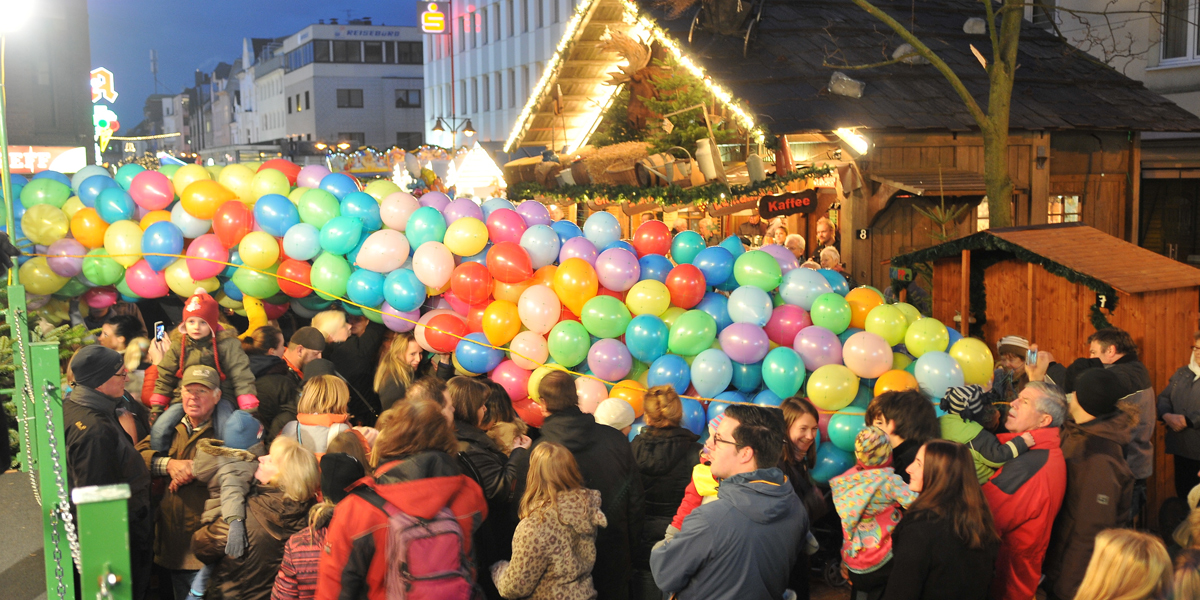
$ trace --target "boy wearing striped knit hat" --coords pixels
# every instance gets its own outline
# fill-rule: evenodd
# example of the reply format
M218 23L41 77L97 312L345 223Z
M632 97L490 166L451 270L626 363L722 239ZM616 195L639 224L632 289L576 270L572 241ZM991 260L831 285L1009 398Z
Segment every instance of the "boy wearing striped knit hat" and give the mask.
M942 438L966 445L970 451L975 464L978 481L982 485L1006 462L1026 452L1034 443L1033 435L1027 432L1005 443L999 442L996 436L983 425L990 411L994 415L990 402L985 404L984 399L990 396L979 385L966 385L948 389L939 406L946 413L939 418Z

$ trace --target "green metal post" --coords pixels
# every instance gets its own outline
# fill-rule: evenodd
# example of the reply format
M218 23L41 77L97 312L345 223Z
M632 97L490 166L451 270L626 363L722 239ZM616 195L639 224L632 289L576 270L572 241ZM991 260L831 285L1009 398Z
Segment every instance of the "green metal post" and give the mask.
M36 429L39 433L37 449L44 530L44 554L49 598L63 597L74 598L73 560L71 544L76 543L68 525L68 519L73 519L68 506L65 512L61 508L68 503L67 490L67 456L65 446L65 431L63 426L61 378L58 354L59 346L55 341L27 344L29 349L30 381L38 401L34 410ZM13 315L19 323L21 334L27 336L21 312Z
M77 507L82 564L81 582L82 598L102 598L116 600L132 600L132 592L130 557L130 542L127 515L127 501L130 497L130 487L126 484L77 488L72 491L72 501Z

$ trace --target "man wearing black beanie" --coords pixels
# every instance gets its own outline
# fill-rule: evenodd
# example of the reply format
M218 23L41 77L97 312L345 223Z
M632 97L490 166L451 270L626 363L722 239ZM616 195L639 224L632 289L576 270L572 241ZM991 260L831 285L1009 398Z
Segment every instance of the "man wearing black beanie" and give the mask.
M1044 567L1048 597L1064 600L1074 598L1091 558L1095 536L1105 529L1129 526L1132 518L1132 500L1134 477L1125 459L1124 448L1129 442L1137 417L1136 407L1123 401L1121 379L1110 370L1089 365L1086 359L1081 359L1067 369L1066 386L1069 411L1073 420L1063 424L1061 446L1067 468L1067 486L1062 506L1056 520Z

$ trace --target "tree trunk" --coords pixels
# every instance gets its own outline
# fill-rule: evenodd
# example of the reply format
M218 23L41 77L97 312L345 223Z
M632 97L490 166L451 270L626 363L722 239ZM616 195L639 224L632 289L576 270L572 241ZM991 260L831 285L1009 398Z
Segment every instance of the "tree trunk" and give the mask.
M1008 168L1008 130L1007 126L997 132L983 130L984 152L984 175L989 211L989 228L1009 227L1013 225L1012 205L1013 187Z

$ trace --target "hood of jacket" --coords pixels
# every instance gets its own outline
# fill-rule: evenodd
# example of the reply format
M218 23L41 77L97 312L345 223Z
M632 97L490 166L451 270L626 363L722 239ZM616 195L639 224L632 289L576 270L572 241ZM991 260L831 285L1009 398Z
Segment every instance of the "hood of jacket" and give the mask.
M248 355L250 369L255 378L276 374L287 374L290 370L285 361L278 357L270 355Z
M607 519L601 511L601 496L599 491L583 488L579 488L560 493L557 498L557 506L549 508L551 512L557 512L558 521L580 535L590 535L594 533L597 527L607 527Z
M285 540L297 531L307 526L308 512L313 503L312 500L300 502L288 498L281 489L268 486L258 486L258 493L250 497L247 503L250 510L268 533L277 540Z
M454 426L456 439L467 444L480 446L487 449L502 452L496 444L484 431L473 425L467 424L455 419Z
M790 515L792 508L790 503L794 500L794 492L791 483L787 481L781 470L777 468L767 468L732 476L721 482L718 495L719 501L728 502L737 510L755 523L766 524L776 522Z
M403 511L411 515L425 519L432 519L442 508L450 506L461 497L475 497L485 507L482 501L482 493L476 483L467 476L458 474L450 476L438 476L426 478L416 481L407 481L395 483L385 483L383 477L377 483L371 484L368 477L361 480L374 488L377 493Z
M568 407L568 408L552 414L545 419L541 432L542 436L558 441L574 453L584 450L593 444L596 424L593 415L584 413L577 407Z
M829 481L831 492L835 498L842 496L865 499L864 506L868 504L888 481L888 475L895 473L889 466L866 468L856 465L840 475L833 478Z
M250 447L250 449L245 450L226 447L223 441L218 439L202 438L197 444L197 452L208 454L220 458L225 458L233 460L252 462L257 462L259 456L265 454L263 444L261 441ZM260 451L256 454L255 450Z
M687 453L695 451L695 445L700 437L683 427L656 428L645 427L635 439L632 448L635 460L644 476L661 476L671 471Z

